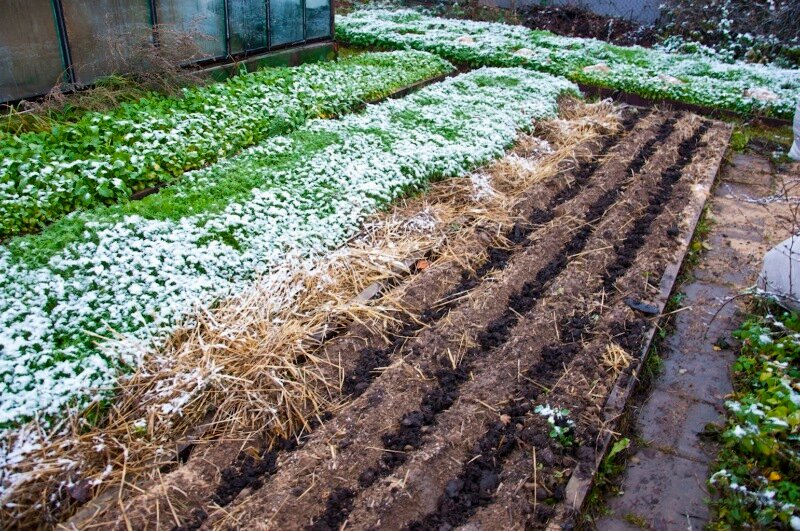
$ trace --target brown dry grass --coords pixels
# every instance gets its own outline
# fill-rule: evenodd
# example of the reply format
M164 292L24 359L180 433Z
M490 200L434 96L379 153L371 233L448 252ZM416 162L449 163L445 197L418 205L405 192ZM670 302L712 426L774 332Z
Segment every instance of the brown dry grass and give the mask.
M396 289L370 302L356 296L371 284L407 274L409 265L425 256L433 257L431 267L451 260L468 267L470 261L455 250L467 248L478 232L500 235L514 223L514 207L529 187L564 170L584 142L616 130L620 120L609 102L590 105L563 101L561 118L537 125L534 135L522 135L512 153L475 174L492 188L476 187L471 179L450 179L434 184L427 193L398 202L394 207L369 219L360 235L343 248L319 260L290 262L257 282L251 289L212 308L198 308L192 320L153 351L147 353L144 364L132 375L122 378L112 403L104 408L97 406L75 417L42 442L42 447L5 472L22 479L0 496L0 523L4 527L48 527L69 517L81 504L102 494L114 504L146 482L159 480L162 467L175 465L178 450L186 443L204 443L225 439L270 441L273 437L294 437L310 429L309 420L341 407L340 381L328 376L338 361L320 358L320 339L328 329L352 322L370 323L380 328L403 312ZM32 433L39 428L30 424L19 433Z

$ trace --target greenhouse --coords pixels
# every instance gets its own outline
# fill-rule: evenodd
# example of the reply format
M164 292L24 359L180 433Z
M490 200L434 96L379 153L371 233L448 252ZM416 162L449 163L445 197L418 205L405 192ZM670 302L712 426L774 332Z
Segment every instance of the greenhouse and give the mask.
M186 63L222 61L308 43L331 40L333 20L330 0L6 0L0 18L0 102L17 100L42 95L61 81L82 86L91 84L101 77L118 71L145 44L172 47L177 54L184 53Z

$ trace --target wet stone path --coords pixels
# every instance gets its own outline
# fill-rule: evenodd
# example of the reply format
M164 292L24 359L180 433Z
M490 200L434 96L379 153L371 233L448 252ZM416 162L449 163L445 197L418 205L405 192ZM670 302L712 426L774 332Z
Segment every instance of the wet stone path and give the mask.
M731 333L742 322L741 305L736 301L722 306L740 291L755 284L763 253L789 235L792 220L785 203L758 204L765 198L778 194L800 174L797 164L775 169L765 157L739 154L723 168L719 183L710 202L711 230L707 239L707 247L690 279L680 288L682 310L675 317L675 327L662 346L663 366L648 396L638 407L635 432L640 438L639 448L629 460L622 480L621 495L607 500L608 515L595 522L600 531L632 530L644 528L657 530L702 529L709 518L707 479L717 449L699 436L708 423L722 424L724 416L724 399L732 390L730 370L737 354L724 343L732 343Z

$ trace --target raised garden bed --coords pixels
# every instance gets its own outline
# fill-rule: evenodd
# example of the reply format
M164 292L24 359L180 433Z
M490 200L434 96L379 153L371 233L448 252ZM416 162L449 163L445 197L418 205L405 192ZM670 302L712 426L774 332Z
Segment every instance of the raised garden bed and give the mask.
M727 63L711 54L670 53L660 50L635 46L627 47L616 46L599 40L565 37L514 25L432 17L413 10L364 9L337 18L336 38L353 45L399 49L411 48L436 53L454 62L471 66L521 66L565 77L577 83L634 94L652 100L674 101L747 115L762 115L789 120L793 115L800 86L800 71L740 62Z
M0 135L0 238L38 229L73 211L126 200L130 195L158 184L173 182L186 172L207 166L271 137L293 131L311 118L332 117L350 112L367 101L376 101L410 84L452 72L452 65L430 54L400 52L387 54L362 54L337 62L309 64L294 68L268 68L234 77L224 82L185 90L181 98L154 95L108 113L89 113L73 124L60 125L49 131Z
M144 343L168 334L180 325L198 301L206 304L246 288L252 280L285 262L326 253L357 233L363 218L397 198L442 177L456 175L500 155L520 131L530 127L532 120L555 116L559 96L578 93L570 82L522 69L485 69L449 79L397 100L391 100L337 120L313 120L290 135L278 136L203 170L188 173L172 186L139 201L74 213L37 234L9 239L0 250L0 321L3 327L2 399L0 425L8 426L37 414L62 415L64 406L104 399L119 371L128 372L138 364ZM97 339L119 334L135 344L104 348Z

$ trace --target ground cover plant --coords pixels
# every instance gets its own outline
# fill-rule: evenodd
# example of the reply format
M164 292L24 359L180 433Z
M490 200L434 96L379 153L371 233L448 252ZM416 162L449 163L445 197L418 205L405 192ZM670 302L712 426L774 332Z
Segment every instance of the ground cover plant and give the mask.
M452 61L472 66L522 66L566 77L575 82L632 93L651 99L669 99L748 115L753 113L789 119L793 115L800 86L800 71L740 62L726 63L701 47L696 53L671 53L661 50L638 47L622 47L596 40L557 36L552 33L499 23L437 18L412 10L363 9L338 18L336 32L339 39L355 45L394 48L412 48L437 53Z
M47 131L0 135L0 238L36 229L74 210L126 199L133 193L158 184L172 182L187 171L199 168L237 152L270 136L291 131L310 118L335 116L353 109L365 101L378 99L400 88L421 80L450 72L452 68L447 62L431 54L402 52L357 55L338 62L309 64L294 68L271 68L243 74L213 85L184 89L180 98L155 94L107 113L88 113L75 123L59 125Z
M207 168L188 173L172 186L140 201L75 212L37 234L9 239L0 250L0 344L0 425L8 427L39 414L46 416L63 414L65 407L103 399L118 373L136 365L141 348L108 352L97 345L98 338L119 334L141 343L156 342L175 327L197 302L209 304L217 298L244 288L249 282L287 260L326 252L353 235L366 215L402 195L438 178L459 174L502 153L520 131L530 127L531 120L555 116L559 96L578 93L569 81L524 69L481 69L424 89L408 97L368 107L364 113L333 120L313 120L289 135L277 136Z
M722 438L722 448L718 457L717 470L709 481L720 496L714 500L716 520L712 528L721 529L750 527L757 528L790 527L800 529L800 491L798 487L798 471L800 464L798 427L800 423L800 319L797 314L780 311L762 316L754 315L740 327L735 336L742 341L740 356L734 367L735 393L726 404L729 413Z
M158 480L159 472L151 462L171 463L177 459L176 441L185 440L187 431L202 440L190 456L193 466L215 458L204 451L219 444L231 458L236 453L225 440L230 435L238 449L251 433L281 437L302 436L309 428L308 422L338 408L338 373L350 364L339 365L337 354L320 349L318 330L327 330L326 348L333 348L347 328L406 318L409 311L404 282L424 272L461 270L466 261L480 263L482 252L463 253L477 242L506 246L504 234L515 223L521 192L557 173L561 162L569 165L583 144L616 127L618 118L610 102L586 105L579 102L561 101L559 119L537 123L533 133L518 136L513 152L466 177L460 176L435 183L426 192L393 203L391 209L368 217L358 236L341 249L317 259L285 262L241 293L210 309L198 309L196 322L176 332L132 374L123 377L111 405L94 426L61 431L33 445L29 432L21 430L6 459L7 469L0 498L0 524L42 521L61 522L91 495L140 493L146 478ZM174 499L175 512L161 517L161 522L188 522L197 504ZM195 500L214 495L213 473L205 480L188 482ZM81 528L97 522L108 522L112 515L90 511L93 523L78 515L66 525ZM375 281L387 288L367 304L356 296ZM133 506L168 509L170 502L133 502ZM268 460L254 465L252 479L267 466ZM229 488L217 501L230 500L238 491ZM427 293L442 291L449 284L443 283ZM162 478L172 483L174 473ZM248 484L236 481L240 490ZM215 418L206 417L211 408Z

